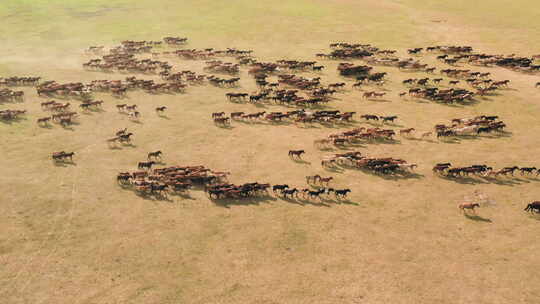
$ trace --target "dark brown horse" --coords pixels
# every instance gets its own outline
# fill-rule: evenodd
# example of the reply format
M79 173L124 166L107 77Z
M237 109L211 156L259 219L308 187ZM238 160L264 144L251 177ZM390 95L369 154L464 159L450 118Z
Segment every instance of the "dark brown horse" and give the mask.
M540 201L535 201L533 202L528 204L524 210L525 211L529 212L533 212L540 213Z
M154 158L154 159L158 158L161 159L162 151L158 150L158 151L148 153L147 158L149 159Z
M303 150L289 150L288 155L288 156L293 158L296 157L301 158L301 155L305 153L305 151Z

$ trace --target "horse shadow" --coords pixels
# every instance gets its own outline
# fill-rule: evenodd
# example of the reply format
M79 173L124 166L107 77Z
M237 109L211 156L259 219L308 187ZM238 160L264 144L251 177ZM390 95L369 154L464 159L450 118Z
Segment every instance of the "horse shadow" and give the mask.
M446 144L459 144L462 142L457 138L443 138L438 141Z
M131 122L137 124L141 125L144 124L144 123L139 120L130 120Z
M524 181L518 180L501 180L496 178L488 177L481 177L489 183L495 184L497 185L512 186L519 185ZM528 182L530 181L525 181Z
M108 149L111 150L122 150L122 148L118 146L108 146Z
M171 191L170 195L179 197L183 199L194 200L196 200L197 199L191 196L190 196L189 192L185 192L176 191L172 192Z
M440 176L440 177L449 181L455 182L461 184L475 185L476 184L488 184L488 182L466 176L459 176L455 177L447 176Z
M292 123L288 121L270 121L269 124L272 125L289 125Z
M371 144L379 145L384 144L393 144L391 145L401 144L401 142L400 140L392 139L375 139L368 142Z
M46 124L42 125L39 125L40 128L47 129L52 129L53 127L52 125L48 124L44 125Z
M491 219L482 217L476 214L471 214L473 215L466 213L468 212L464 212L464 215L467 219L479 222L493 223Z
M385 103L392 102L391 100L387 99L382 99L370 98L367 100L374 102L380 102Z
M367 168L359 168L360 171L366 174L379 177L386 180L391 180L393 181L407 179L419 179L423 177L424 177L424 175L412 172L407 172L392 174L387 174L376 172Z
M341 174L345 172L346 170L344 168L340 167L322 167L327 171L335 173L339 173Z
M532 212L534 213L530 213L529 218L536 219L534 220L540 221L540 212Z
M167 120L171 120L170 119L167 115L158 115L159 118Z
M270 201L275 201L278 199L268 195L267 196L255 197L240 198L236 199L231 198L221 199L217 199L211 198L210 200L215 204L222 207L226 208L230 208L230 206L238 205L239 206L255 205L259 205L262 203L266 203Z
M106 112L104 109L100 108L93 108L95 109L89 108L91 109L87 109L91 112L97 113L101 113Z
M392 127L396 127L403 128L404 126L400 124L394 123L393 122L387 123L384 122L381 124Z
M449 107L458 108L463 108L464 106L465 105L473 105L473 103L465 104L455 103L443 102L437 102L437 104L438 104Z
M426 176L420 173L412 172L406 172L401 174L402 178L407 179L420 179L425 177Z
M491 133L488 135L478 136L479 138L483 138L494 139L511 137L513 133L509 131L503 131L501 132L495 133Z
M331 205L324 203L321 199L319 202L315 202L308 199L302 198L297 198L295 202L296 203L302 205L308 205L320 207L331 207Z
M263 103L253 103L254 106L258 108L262 108L264 109L269 108Z
M312 163L299 158L292 158L291 156L291 158L295 163L308 165Z
M459 135L455 137L459 140L457 141L466 140L479 140L480 138L478 136L474 135Z
M339 198L335 200L335 203L342 204L357 206L360 206L359 203L354 202L349 200L350 199L343 199Z
M235 128L231 125L217 125L217 127L222 129L231 130Z
M301 127L298 128L315 129L319 129L322 127L312 124L305 124Z
M73 166L77 166L77 164L73 161L61 161L55 162L57 161L53 161L53 164L57 167L64 167Z

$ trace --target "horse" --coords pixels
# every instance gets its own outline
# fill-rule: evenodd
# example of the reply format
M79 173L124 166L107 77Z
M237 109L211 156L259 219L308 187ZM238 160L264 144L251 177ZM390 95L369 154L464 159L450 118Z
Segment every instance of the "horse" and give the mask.
M276 190L282 191L290 187L286 184L281 184L283 185L276 185L272 186L272 189L275 194Z
M230 123L230 118L228 117L216 117L218 118L214 118L214 123L218 124L225 125Z
M521 175L524 175L525 173L530 174L534 171L538 171L536 167L523 167L519 169L521 173Z
M334 159L325 159L327 160L322 160L321 162L321 166L324 167L334 167L335 163L336 165L336 160Z
M155 158L153 159L157 158L161 159L162 152L159 150L157 151L148 153L147 158L148 159Z
M306 176L306 180L308 184L312 182L314 183L318 181L321 177L321 176L317 174L318 175L310 176Z
M328 177L324 178L320 177L319 179L319 183L322 184L326 184L327 186L332 179L333 181L333 177Z
M242 112L233 112L230 114L230 118L232 119L236 119L240 117L246 113Z
M212 114L212 118L214 118L223 117L225 114L225 112L215 112L213 113Z
M134 134L130 132L130 133L125 134L118 136L118 141L123 142L129 142L131 141L130 136L131 136Z
M303 150L289 150L288 155L290 157L294 157L292 158L296 157L301 158L301 155L305 153L305 151Z
M59 151L61 152L54 152L52 155L52 159L55 161L62 161L67 158L69 158L71 162L72 160L72 158L75 153L76 152L70 152L68 153L64 151Z
M147 162L139 162L138 165L138 169L149 169L147 170L151 169L151 167L155 164L157 163L154 161L149 161Z
M48 123L51 119L51 117L44 117L42 118L38 118L37 121L38 124L42 124L47 125Z
M127 130L127 128L123 128L125 129L122 129L118 131L117 131L115 135L118 136L120 136L126 134Z
M362 97L365 98L369 98L373 97L375 92L366 92L364 93L363 93Z
M308 190L304 192L310 197L308 198L320 198L320 194L322 194L326 191L323 189L322 189L314 191L307 189Z
M336 197L340 197L340 196L344 198L348 195L346 194L351 192L351 190L349 189L342 189L338 190L334 190L334 193Z
M140 112L136 111L132 112L128 112L130 113L128 114L130 119L135 119L139 118L140 114Z
M128 104L119 104L121 105L116 105L117 108L119 112L124 112L127 105Z
M282 190L283 197L286 198L289 194L291 197L291 198L295 196L296 195L297 197L297 193L300 191L296 188L292 188L294 189L286 189Z
M431 132L426 132L422 134L421 137L422 138L424 138L432 136L433 133Z
M117 178L117 182L122 183L129 182L129 181L132 177L130 173L128 172L122 172L118 174Z
M394 116L396 115L392 116L383 116L381 117L383 122L388 122L386 121L394 122L394 120L398 118L398 116Z
M464 213L465 211L465 209L470 209L474 212L475 212L474 208L476 207L480 207L481 206L477 203L465 202L466 203L462 203L458 206Z
M525 211L529 212L533 212L540 213L540 201L535 201L533 202L528 204L524 210Z
M155 110L157 113L163 113L167 108L166 106L162 106L160 107L156 107Z
M380 118L376 115L364 114L366 115L361 115L360 118L363 118L367 120L374 120L378 121L379 119Z
M133 104L135 105L128 106L130 105L126 105L125 104L124 109L129 112L130 111L135 111L137 109L137 105Z
M384 92L373 92L372 96L378 98L380 97L381 98L385 96L387 94Z
M157 192L162 193L162 191L166 191L167 190L169 186L165 184L156 184L152 183L151 185L150 183L151 188L150 192L152 193Z

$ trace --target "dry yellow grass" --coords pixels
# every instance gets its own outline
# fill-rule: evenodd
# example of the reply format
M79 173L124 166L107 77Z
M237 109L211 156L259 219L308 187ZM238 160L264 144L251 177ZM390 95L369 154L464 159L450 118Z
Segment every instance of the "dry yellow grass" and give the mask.
M2 171L0 178L0 296L5 303L536 303L540 302L537 255L539 248L538 226L540 218L522 212L526 202L540 199L539 180L517 176L512 185L489 183L464 184L436 177L430 172L433 163L449 161L458 166L484 162L497 168L511 165L538 166L539 107L534 83L540 79L500 69L473 68L493 73L493 79L511 79L511 88L469 107L453 107L398 99L397 93L404 90L400 80L424 75L387 68L375 68L389 73L389 102L362 101L360 92L349 90L330 103L329 108L367 113L400 115L397 124L423 131L452 118L489 114L498 115L508 124L509 137L464 140L457 144L399 138L399 144L370 145L358 149L370 155L395 156L419 164L419 179L389 180L352 170L334 174L321 168L320 159L327 154L314 148L313 140L337 131L333 129L234 123L232 129L216 128L209 117L213 111L260 111L259 106L230 104L224 96L227 90L206 86L188 88L188 94L172 96L130 92L126 100L117 100L105 94L95 96L105 100L104 111L82 115L73 130L39 128L34 120L43 115L35 89L26 89L25 103L0 105L0 109L13 108L29 110L28 119L14 124L0 124ZM464 3L420 5L420 1L314 1L259 4L251 0L219 5L209 1L141 1L136 4L125 1L70 4L58 1L9 1L0 7L6 47L0 51L2 75L39 75L60 81L86 81L105 78L120 79L126 75L84 72L80 65L89 57L81 54L84 47L96 44L112 45L123 39L154 39L173 34L189 36L191 47L250 48L259 59L311 59L333 41L357 41L398 49L405 56L404 48L437 44L469 44L491 53L535 53L540 44L532 1L524 1L532 10L517 10L521 17L513 19L502 1L481 1L469 10ZM130 170L152 150L162 149L166 164L204 164L211 168L233 172L229 180L238 183L254 181L304 186L306 174L334 175L334 188L351 187L350 203L296 204L277 199L223 206L210 201L202 191L191 191L191 199L172 197L172 202L146 200L118 187L115 181L116 172ZM473 197L476 190L497 203L477 210L478 218L463 217L456 205L466 197ZM123 126L134 132L134 146L111 151L104 141ZM117 113L115 103L137 103L143 116L139 125ZM76 151L75 166L57 167L48 159L51 151ZM326 68L320 75L325 83L342 81L335 71L338 62L324 61ZM179 69L202 70L202 63L167 59ZM295 163L286 156L289 149L306 149L305 163ZM243 70L240 91L255 91L254 81ZM155 116L154 107L166 104L168 119ZM269 104L265 111L280 111L285 108ZM474 17L485 13L488 7L495 7L485 19ZM494 25L504 18L505 28Z

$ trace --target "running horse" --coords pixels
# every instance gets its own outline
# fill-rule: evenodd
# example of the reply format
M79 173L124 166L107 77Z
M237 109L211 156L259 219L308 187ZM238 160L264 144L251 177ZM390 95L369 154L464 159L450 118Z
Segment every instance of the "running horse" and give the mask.
M156 159L157 158L161 159L162 151L158 150L158 151L148 153L147 158L149 161L152 158Z
M533 202L528 204L524 210L525 211L529 212L533 212L540 213L540 201L535 201Z
M305 151L303 150L289 150L288 155L288 156L293 158L296 157L300 159L301 159L301 155L305 153Z
M465 209L469 209L475 212L474 208L479 207L481 206L477 203L465 202L466 203L462 203L458 206L464 213L465 211Z

